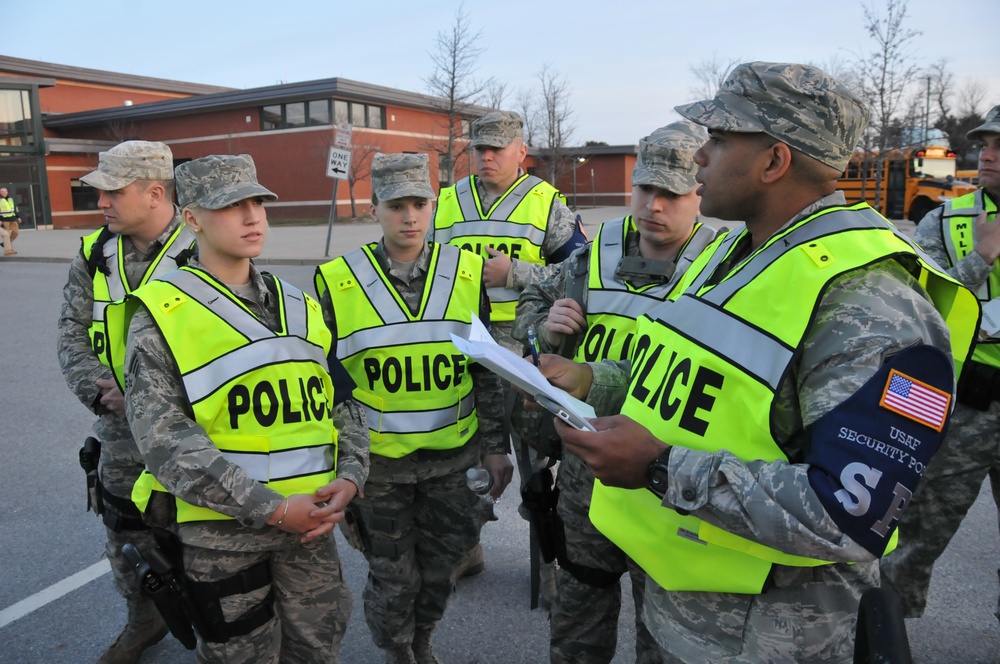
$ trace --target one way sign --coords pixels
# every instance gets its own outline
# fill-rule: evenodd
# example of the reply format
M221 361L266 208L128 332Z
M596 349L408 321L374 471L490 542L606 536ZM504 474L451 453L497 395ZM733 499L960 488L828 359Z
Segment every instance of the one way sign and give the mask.
M326 175L332 178L344 180L348 178L348 173L352 155L352 151L331 147L329 153L328 166Z

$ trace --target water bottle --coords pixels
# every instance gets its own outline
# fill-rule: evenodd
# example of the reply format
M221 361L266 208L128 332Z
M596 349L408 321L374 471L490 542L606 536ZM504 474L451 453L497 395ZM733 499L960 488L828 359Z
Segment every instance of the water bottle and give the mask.
M489 494L493 487L493 479L490 473L484 467L478 466L470 468L466 471L467 485L474 493L485 498L491 502L493 502L492 498Z

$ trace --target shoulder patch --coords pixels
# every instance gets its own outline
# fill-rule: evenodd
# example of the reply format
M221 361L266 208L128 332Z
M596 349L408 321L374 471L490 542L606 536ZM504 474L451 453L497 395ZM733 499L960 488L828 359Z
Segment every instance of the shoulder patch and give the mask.
M879 405L884 408L940 432L943 428L950 409L952 397L951 393L922 382L893 368L888 376Z
M905 507L916 490L922 473L943 442L951 403L954 375L953 364L944 352L931 346L923 345L907 349L891 357L865 385L809 428L810 447L805 459L810 484L831 517L844 532L874 555L883 555Z

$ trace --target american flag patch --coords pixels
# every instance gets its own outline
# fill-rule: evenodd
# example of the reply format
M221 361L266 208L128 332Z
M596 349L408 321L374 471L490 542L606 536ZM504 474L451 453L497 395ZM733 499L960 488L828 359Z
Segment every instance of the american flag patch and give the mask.
M880 406L938 431L942 431L950 406L951 394L919 381L893 369L890 373L880 402Z

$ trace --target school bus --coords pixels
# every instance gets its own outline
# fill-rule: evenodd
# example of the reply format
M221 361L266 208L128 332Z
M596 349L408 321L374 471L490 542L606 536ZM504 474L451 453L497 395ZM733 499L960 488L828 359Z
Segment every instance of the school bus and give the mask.
M936 145L888 150L883 156L881 180L876 179L876 153L856 151L838 183L838 189L844 192L849 204L865 201L875 207L877 187L881 188L879 212L889 219L918 221L930 210L945 200L963 195L975 189L974 185L957 178L955 153L945 146Z
M978 186L979 182L979 174L978 169L972 169L970 170L958 170L956 173L956 179L973 185Z

